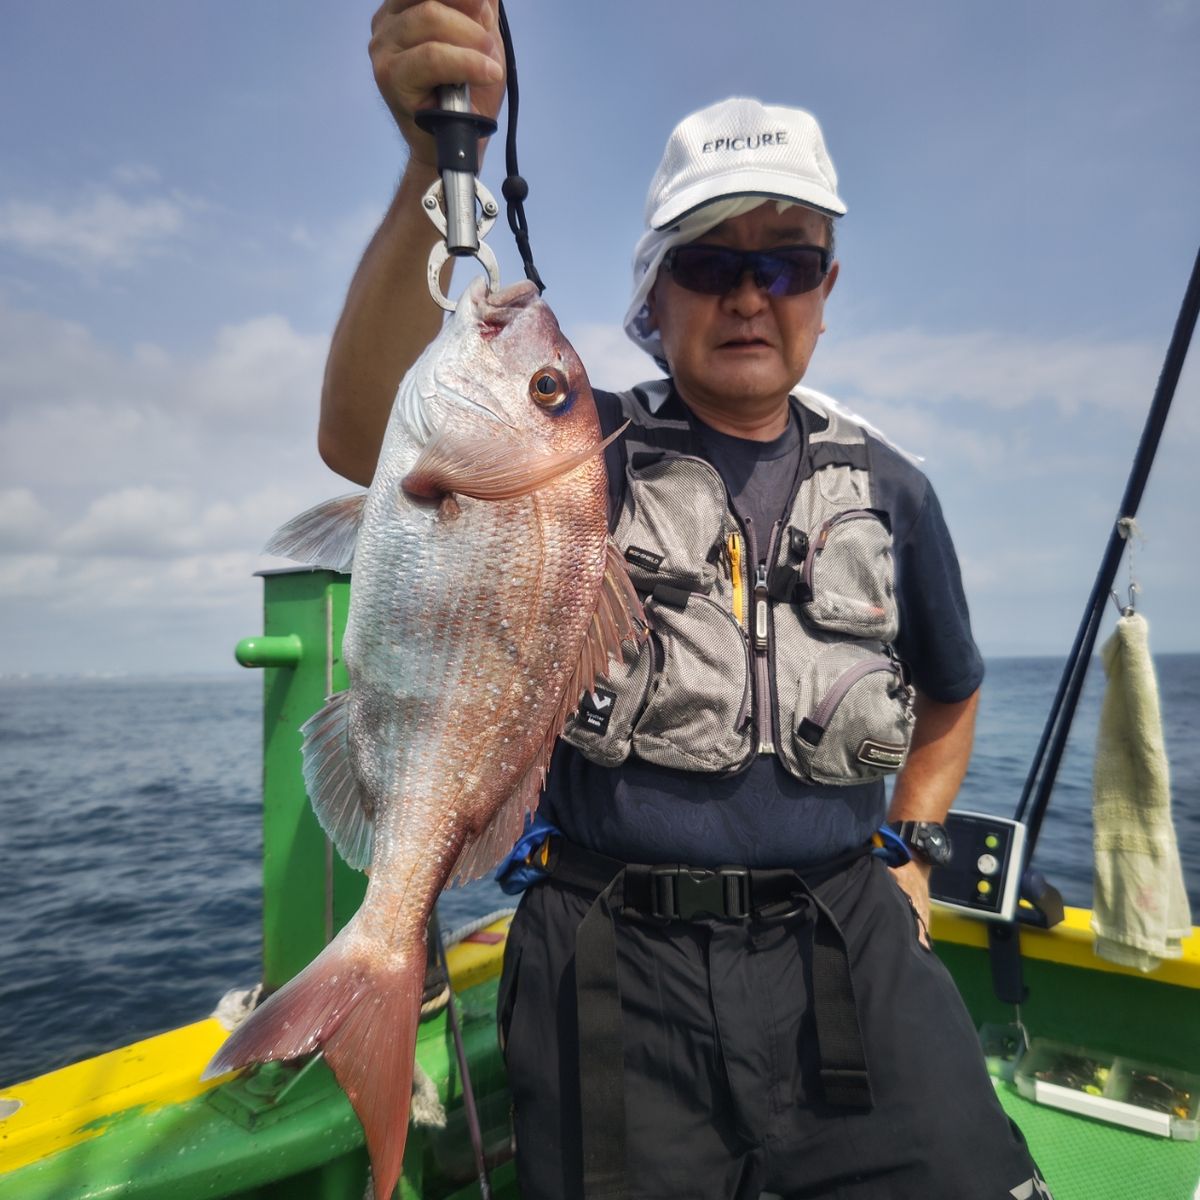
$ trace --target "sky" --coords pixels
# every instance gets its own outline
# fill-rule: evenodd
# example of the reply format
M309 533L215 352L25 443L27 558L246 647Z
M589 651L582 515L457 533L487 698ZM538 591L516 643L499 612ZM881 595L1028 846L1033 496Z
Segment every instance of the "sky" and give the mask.
M1200 0L913 0L912 4L618 0L592 5L510 0L522 94L519 144L532 242L550 302L598 387L625 387L658 371L620 332L647 184L672 126L688 112L733 93L809 108L821 121L849 211L838 227L841 273L807 383L839 398L924 459L957 543L977 637L986 655L1066 653L1100 562L1200 238ZM261 630L260 548L277 525L307 506L352 489L321 464L314 439L324 356L354 265L392 195L405 148L374 86L367 53L372 5L351 0L212 0L190 5L111 0L96 6L7 5L0 60L0 673L231 671L236 640ZM1192 479L1200 465L1200 369L1192 352L1140 513L1133 569L1156 652L1200 651L1193 599L1200 591ZM502 219L489 237L507 282L522 274ZM483 179L498 197L503 155L495 145Z

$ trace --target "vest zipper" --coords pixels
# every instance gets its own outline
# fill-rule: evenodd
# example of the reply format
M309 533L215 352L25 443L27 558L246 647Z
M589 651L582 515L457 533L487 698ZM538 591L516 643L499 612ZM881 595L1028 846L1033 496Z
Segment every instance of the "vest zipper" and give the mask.
M748 575L750 563L755 563L752 583L753 601L753 613L750 630L754 664L756 727L759 754L775 754L773 721L774 706L770 664L771 638L771 626L768 587L768 564L772 559L781 522L776 522L772 528L765 557L759 561L752 520L746 518L745 522L749 547Z
M745 546L741 534L734 530L728 536L726 546L732 592L731 615L742 637L743 649L747 651L746 660L746 685L738 715L736 728L741 730L749 717L754 689L754 665L753 656L747 648L748 636L746 609L746 589L743 574L743 565L745 558Z
M736 531L729 534L727 545L732 593L732 613L741 628L746 629L745 598L745 591L742 573L743 549L741 536Z

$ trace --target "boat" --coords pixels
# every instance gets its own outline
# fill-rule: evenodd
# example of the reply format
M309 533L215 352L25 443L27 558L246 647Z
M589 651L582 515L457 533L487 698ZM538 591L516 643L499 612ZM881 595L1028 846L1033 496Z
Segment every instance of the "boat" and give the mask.
M229 1031L230 1017L222 1013L0 1090L0 1200L85 1200L89 1198L362 1200L368 1169L361 1127L322 1059L266 1066L202 1083L200 1073ZM238 661L263 670L263 988L277 989L315 956L360 904L365 880L339 860L311 812L301 776L299 726L347 681L340 649L349 596L350 578L321 569L264 572L264 633L238 644ZM1088 910L1069 908L1052 928L1038 928L1038 914L1026 904L1026 921L1018 921L1022 1027L1041 1041L1107 1053L1185 1076L1200 1075L1200 929L1185 940L1182 955L1146 975L1095 956ZM495 1031L496 992L509 915L496 913L479 927L451 933L446 958L456 1009L434 1003L420 1028L416 1060L437 1091L430 1115L410 1132L398 1195L404 1200L466 1200L482 1195L452 1017L460 1028L491 1194L499 1200L517 1200L507 1089ZM1000 1053L996 1084L1002 1105L1023 1130L1057 1200L1196 1200L1200 1195L1200 1139L1159 1136L1028 1099ZM1001 963L994 923L935 907L932 931L937 952L953 976L976 1023L986 1033L1016 1029L1013 1003L998 998L992 964ZM248 998L234 995L226 1005L235 1020Z
M263 671L263 957L261 986L249 994L229 994L210 1017L0 1090L0 1200L189 1200L293 1198L361 1200L369 1173L361 1126L320 1055L205 1081L200 1075L239 1017L302 970L357 911L366 879L341 861L310 808L301 771L301 725L349 682L340 646L349 608L350 576L319 568L264 571L264 633L238 643L237 661ZM1198 254L1111 535L1017 811L999 876L993 854L966 857L983 875L955 893L948 883L933 911L931 935L981 1034L1001 1104L1022 1130L1056 1200L1200 1200L1200 931L1193 925L1174 955L1145 972L1095 954L1091 911L1061 906L1056 893L1029 865L1127 535L1137 510L1200 311L1200 260ZM498 980L510 914L499 914L444 939L450 947L430 964L416 1054L422 1101L414 1104L398 1195L403 1200L517 1200L508 1092L495 1029ZM1007 874L1004 912L982 895ZM1007 836L1003 830L984 833L980 849L997 847ZM1041 1185L1032 1179L1014 1200L1033 1200Z

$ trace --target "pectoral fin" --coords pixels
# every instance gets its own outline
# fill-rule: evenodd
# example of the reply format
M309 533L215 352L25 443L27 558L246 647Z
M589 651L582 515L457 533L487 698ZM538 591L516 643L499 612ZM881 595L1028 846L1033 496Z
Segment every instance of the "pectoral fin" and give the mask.
M596 679L607 674L610 659L621 659L625 644L635 647L645 640L648 631L642 605L627 573L624 557L616 543L609 537L606 544L605 571L595 614L581 650L580 659L565 696L569 703L562 715L562 725L583 693L593 689Z
M550 454L531 452L527 446L508 437L470 438L440 432L428 443L402 483L404 491L416 497L437 499L449 494L457 494L483 500L506 500L530 494L570 472L599 453L625 430L623 426L604 441L579 451Z
M632 650L644 640L648 632L640 600L629 579L622 553L610 536L606 544L605 572L597 599L596 610L580 648L579 659L567 683L540 750L525 775L486 827L468 839L451 876L453 882L464 883L491 869L512 846L524 828L526 814L535 811L549 767L554 747L570 713L578 706L582 692L593 689L597 677L605 675L611 659L619 659L627 647Z

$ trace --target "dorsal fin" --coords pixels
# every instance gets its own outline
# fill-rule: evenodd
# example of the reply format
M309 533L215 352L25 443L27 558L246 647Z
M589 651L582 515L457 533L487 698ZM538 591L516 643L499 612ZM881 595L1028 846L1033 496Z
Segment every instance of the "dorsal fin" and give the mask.
M353 561L356 541L367 493L360 492L326 501L294 517L276 531L266 545L265 551L315 566L341 572L349 572Z
M582 693L593 689L597 678L606 674L610 658L621 658L625 641L640 644L648 633L640 601L628 576L622 554L610 536L606 543L605 569L594 614L582 644L578 660L547 730L545 740L527 772L487 826L465 844L450 878L453 883L465 883L487 872L504 856L524 830L526 814L535 810L549 767L554 747L570 713L578 706Z

